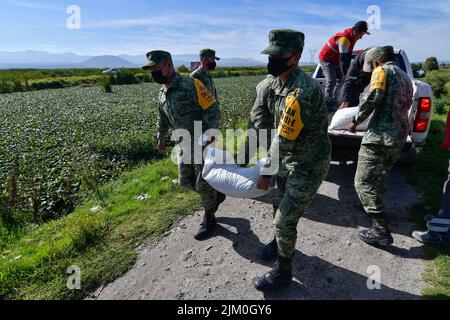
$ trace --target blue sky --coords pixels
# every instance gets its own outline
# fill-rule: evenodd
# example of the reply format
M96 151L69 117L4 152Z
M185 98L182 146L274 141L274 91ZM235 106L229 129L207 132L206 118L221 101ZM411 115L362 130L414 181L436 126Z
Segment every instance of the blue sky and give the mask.
M371 14L367 12L369 5L378 5L381 11L380 29L372 29L372 35L357 43L357 48L389 44L407 51L412 61L418 61L430 56L436 56L441 60L450 60L450 0L438 0L418 1L412 0L382 1L343 1L313 0L303 1L285 0L281 1L247 0L210 1L196 0L187 1L171 0L160 1L148 0L113 1L109 0L0 0L0 51L37 50L95 55L104 54L142 54L151 49L165 49L175 54L194 53L205 47L215 48L219 56L228 58L239 57L266 60L259 52L267 45L269 30L277 28L289 28L303 31L306 35L304 61L310 61L310 49L320 50L331 35L353 25L358 19L367 20ZM81 30L67 30L66 23L68 18L67 7L72 4L81 7Z

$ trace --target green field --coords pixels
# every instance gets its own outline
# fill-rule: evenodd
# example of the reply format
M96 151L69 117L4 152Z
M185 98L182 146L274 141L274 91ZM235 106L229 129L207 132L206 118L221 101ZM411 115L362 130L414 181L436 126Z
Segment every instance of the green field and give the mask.
M154 83L128 86L115 86L112 94L104 93L100 87L88 88L78 88L0 95L0 129L2 136L0 143L0 199L4 224L37 223L61 216L72 211L82 192L95 192L98 186L134 165L154 159L156 155L154 139L157 116L156 99L159 86ZM231 128L247 118L255 86L263 77L218 78L217 83L225 118L224 125Z

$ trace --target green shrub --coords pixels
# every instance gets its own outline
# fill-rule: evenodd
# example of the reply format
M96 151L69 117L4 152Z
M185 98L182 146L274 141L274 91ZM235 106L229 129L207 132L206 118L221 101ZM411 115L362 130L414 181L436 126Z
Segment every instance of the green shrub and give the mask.
M178 67L177 70L180 73L188 73L191 71L184 65L182 65Z
M435 97L440 98L442 94L446 93L446 87L445 89L446 82L443 76L439 74L439 71L431 71L424 79L424 81L430 84L434 93Z
M111 77L106 77L102 80L101 85L106 93L112 93L112 87L111 83L112 83Z
M111 77L111 84L118 85L122 85L137 84L140 82L139 81L135 75L130 71L126 70L121 70L121 71L116 74L116 75Z
M138 73L140 74L136 74L135 76L141 84L142 83L153 83L153 81L152 77L148 74Z
M439 70L439 64L436 57L428 57L423 65L423 67L428 71Z
M448 111L448 105L446 99L436 99L434 102L434 109L437 114L440 115L446 114Z

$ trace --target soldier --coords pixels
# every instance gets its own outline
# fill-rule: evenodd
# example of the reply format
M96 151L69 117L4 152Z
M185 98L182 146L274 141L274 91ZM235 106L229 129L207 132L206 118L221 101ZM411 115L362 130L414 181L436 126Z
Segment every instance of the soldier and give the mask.
M274 115L278 131L269 150L269 158L272 163L277 162L279 169L277 175L278 194L274 206L274 215L275 239L264 248L264 252L276 253L278 259L273 269L256 280L255 285L256 289L263 291L274 289L289 284L292 279L292 269L291 262L294 254L297 237L297 223L311 202L325 177L329 169L331 157L331 147L327 132L328 122L328 113L324 98L320 88L316 82L298 68L304 45L304 33L292 30L272 30L269 35L270 46L261 53L269 55L268 71L276 78L273 85L275 94L274 101ZM267 190L271 180L270 176L264 175L257 181L258 188Z
M220 60L220 58L216 56L216 52L211 49L204 49L200 51L200 57L201 63L199 68L192 72L190 76L201 81L208 89L213 95L218 102L217 91L213 80L210 72L216 69L216 60Z
M271 131L274 127L273 107L269 105L269 101L273 101L273 94L272 85L275 79L272 75L267 75L267 77L259 83L256 87L255 97L253 103L250 113L250 120L248 124L248 129L252 129L256 131L256 139L256 143L249 143L249 139L254 139L255 137L249 136L247 141L246 152L246 164L256 155L252 152L255 151L261 146L262 142L260 140L260 131L262 130L266 130L266 139L267 145L264 146L269 149L272 138ZM249 150L250 146L255 146L256 150Z
M158 108L159 116L157 128L158 150L164 153L166 136L169 130L185 129L191 134L191 150L194 150L195 139L194 134L194 122L201 122L203 132L209 129L218 129L220 125L221 115L219 104L204 85L198 80L183 76L175 71L170 53L163 51L149 51L147 55L148 62L142 69L151 69L153 81L162 85L158 99ZM203 221L194 236L198 240L202 240L208 237L216 227L215 213L220 205L225 199L217 194L215 190L202 178L202 164L195 164L194 155L192 151L190 155L185 153L182 155L184 160L179 161L179 186L193 188L200 194L205 212Z
M391 245L394 241L387 226L385 210L382 200L385 180L388 176L392 168L400 156L409 132L408 117L408 111L412 103L413 90L410 78L396 65L394 52L392 46L385 46L377 49L373 57L374 70L371 81L369 95L360 105L358 113L348 127L349 132L355 132L357 126L363 122L373 113L373 117L363 138L359 156L355 182L356 191L365 211L372 220L372 229L359 232L359 238L369 244Z
M350 65L342 91L342 102L339 109L350 107L355 107L359 105L360 100L360 96L364 91L366 87L370 84L371 77L373 70L372 62L373 58L373 54L377 48L371 48L357 55Z

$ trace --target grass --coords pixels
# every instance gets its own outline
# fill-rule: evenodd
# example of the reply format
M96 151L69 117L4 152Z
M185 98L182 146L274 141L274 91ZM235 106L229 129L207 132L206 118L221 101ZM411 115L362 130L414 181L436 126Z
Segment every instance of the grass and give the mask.
M423 198L425 202L425 206L417 206L412 213L417 226L424 230L427 229L423 218L427 214L436 214L440 208L442 196L442 187L447 177L448 162L450 157L450 151L441 149L440 147L444 137L444 131L446 123L446 115L434 115L432 122L432 126L428 138L428 143L419 155L415 164L409 171L409 181L420 188L423 193ZM425 245L425 253L432 261L429 262L423 276L427 286L422 293L424 299L450 299L450 249L441 247Z
M172 181L177 175L176 167L168 158L153 164L147 165L125 174L120 178L101 187L97 196L93 196L83 206L76 209L74 213L61 219L52 221L22 235L19 240L11 241L2 249L0 257L0 299L81 299L86 297L92 290L117 278L132 266L136 259L136 246L161 234L182 217L193 212L200 207L197 194L173 187ZM72 265L79 266L81 273L81 290L69 290L66 284L68 279L67 268ZM149 195L151 199L140 201L135 197L143 194ZM90 208L101 206L100 212L94 213ZM163 177L169 178L162 182Z

